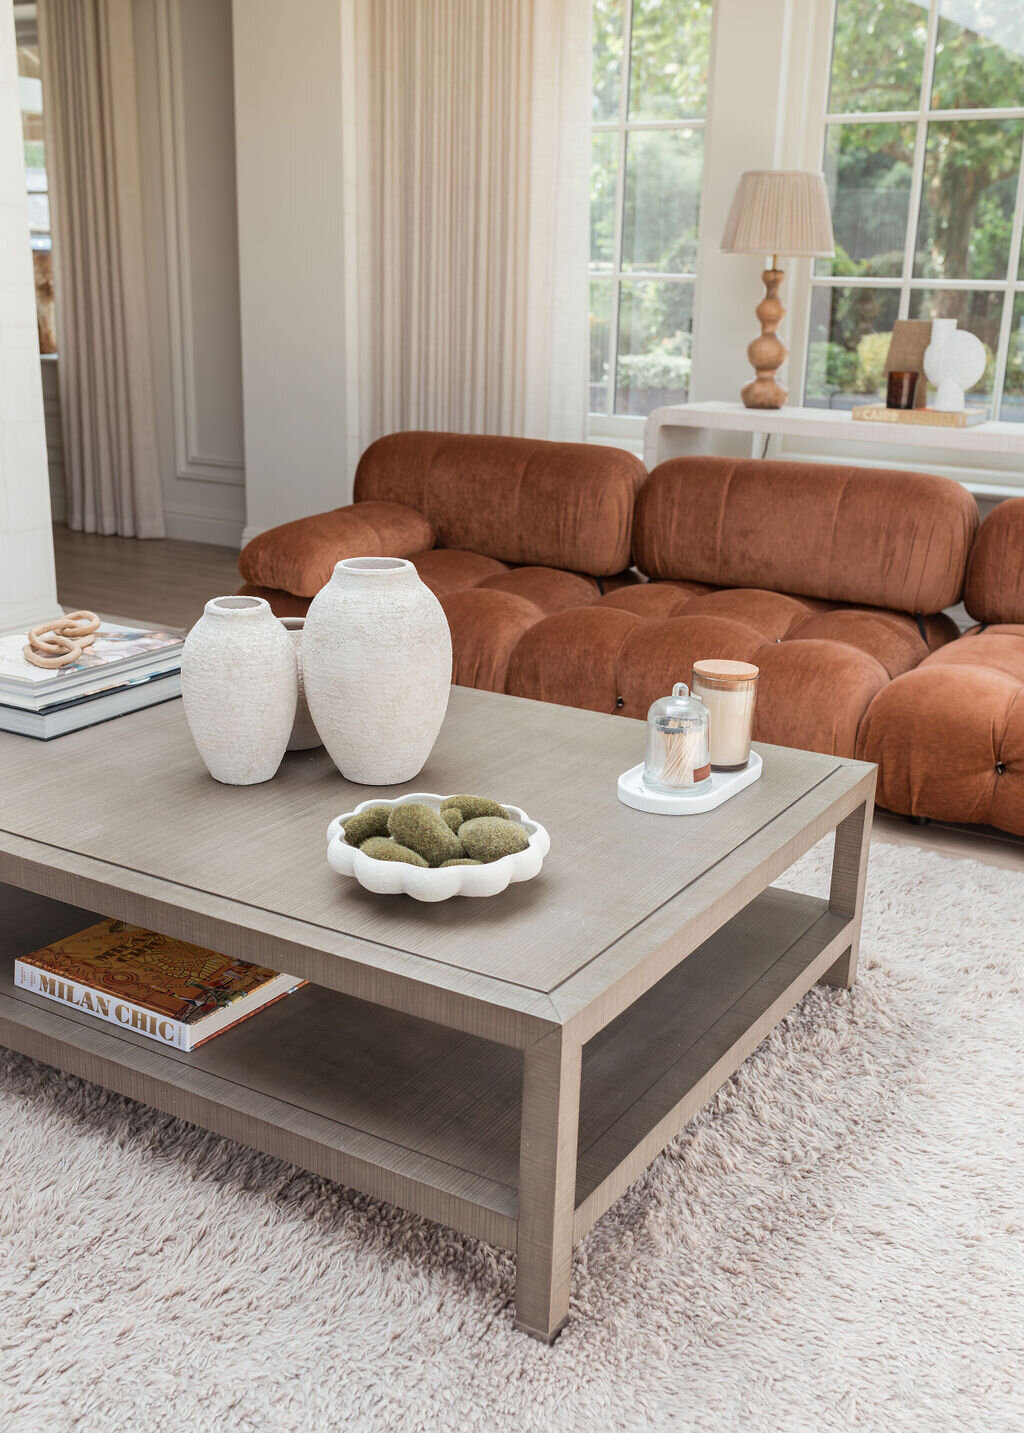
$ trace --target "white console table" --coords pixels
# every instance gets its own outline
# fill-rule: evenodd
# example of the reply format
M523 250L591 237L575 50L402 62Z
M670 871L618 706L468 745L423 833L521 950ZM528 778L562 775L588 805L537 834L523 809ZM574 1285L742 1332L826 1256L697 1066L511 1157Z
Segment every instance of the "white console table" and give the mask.
M649 470L669 458L709 452L712 431L742 432L750 435L752 456L761 458L767 438L776 435L882 445L890 449L939 448L951 453L965 453L979 458L986 454L1015 454L1024 462L1024 423L994 421L963 428L855 421L849 411L787 406L777 410L746 409L740 402L708 401L658 408L648 417L645 429L644 462Z

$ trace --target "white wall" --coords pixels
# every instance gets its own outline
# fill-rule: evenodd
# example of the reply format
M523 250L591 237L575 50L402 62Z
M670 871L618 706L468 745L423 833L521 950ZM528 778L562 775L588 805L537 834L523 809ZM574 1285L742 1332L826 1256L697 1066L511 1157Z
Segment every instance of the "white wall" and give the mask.
M133 0L145 234L159 450L168 536L238 546L245 517L245 474L236 210L231 0Z
M53 616L57 611L44 419L22 145L13 6L0 3L0 627L27 625Z
M276 523L336 507L349 501L351 458L348 417L354 434L358 415L350 391L355 379L346 360L346 319L355 320L345 294L344 252L353 198L345 185L343 155L351 101L348 0L305 0L299 9L276 0L234 0L234 67L246 465L247 538Z

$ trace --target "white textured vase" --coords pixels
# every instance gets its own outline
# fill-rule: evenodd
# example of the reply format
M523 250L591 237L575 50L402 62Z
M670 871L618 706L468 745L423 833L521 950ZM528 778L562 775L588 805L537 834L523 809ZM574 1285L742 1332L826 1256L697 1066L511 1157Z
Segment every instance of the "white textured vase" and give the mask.
M986 357L984 345L974 334L958 329L956 319L937 319L932 321L931 339L924 356L924 368L927 379L937 388L933 408L943 412L959 412L965 408L964 392L975 385L985 371Z
M314 749L323 744L312 720L305 697L302 661L302 637L306 618L296 617L286 617L279 619L291 637L296 660L298 685L296 709L291 736L286 746L289 751Z
M348 781L375 785L395 785L416 777L431 752L447 708L452 672L451 634L442 607L431 591L422 583L411 561L366 556L337 562L330 582L312 599L303 634L303 667L306 696L315 725L333 761Z
M225 784L246 785L264 782L275 775L289 741L296 712L298 682L293 640L262 597L224 596L207 601L203 616L185 638L181 666L182 697L190 733L212 777Z

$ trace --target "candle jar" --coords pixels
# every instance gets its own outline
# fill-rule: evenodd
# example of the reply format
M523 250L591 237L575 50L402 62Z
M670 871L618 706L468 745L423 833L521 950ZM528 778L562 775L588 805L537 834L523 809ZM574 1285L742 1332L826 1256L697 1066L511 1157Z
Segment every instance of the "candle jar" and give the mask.
M713 769L732 770L744 767L749 759L759 668L751 663L725 660L703 660L694 663L692 674L692 691L708 709L710 716L710 762Z
M708 743L709 721L708 709L696 696L692 696L685 683L676 683L671 695L655 701L650 708L648 715L646 756L643 777L643 785L651 790L669 793L702 786L711 780Z

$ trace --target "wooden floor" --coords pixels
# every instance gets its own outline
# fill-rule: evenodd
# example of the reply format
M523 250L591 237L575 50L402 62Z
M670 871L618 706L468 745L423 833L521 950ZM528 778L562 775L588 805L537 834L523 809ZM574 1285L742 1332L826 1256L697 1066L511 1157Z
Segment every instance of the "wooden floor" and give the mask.
M58 593L62 605L181 627L190 627L201 615L205 602L212 597L234 593L242 583L237 568L237 550L202 543L173 540L141 540L70 532L64 525L53 526Z
M71 533L65 526L55 525L54 534L59 599L62 604L102 611L110 614L186 627L197 621L208 598L235 592L240 584L235 549L175 540L139 540ZM935 823L921 828L902 818L879 812L875 818L873 840L912 845L952 857L968 857L1001 867L1024 870L1024 841L987 828L964 828Z

